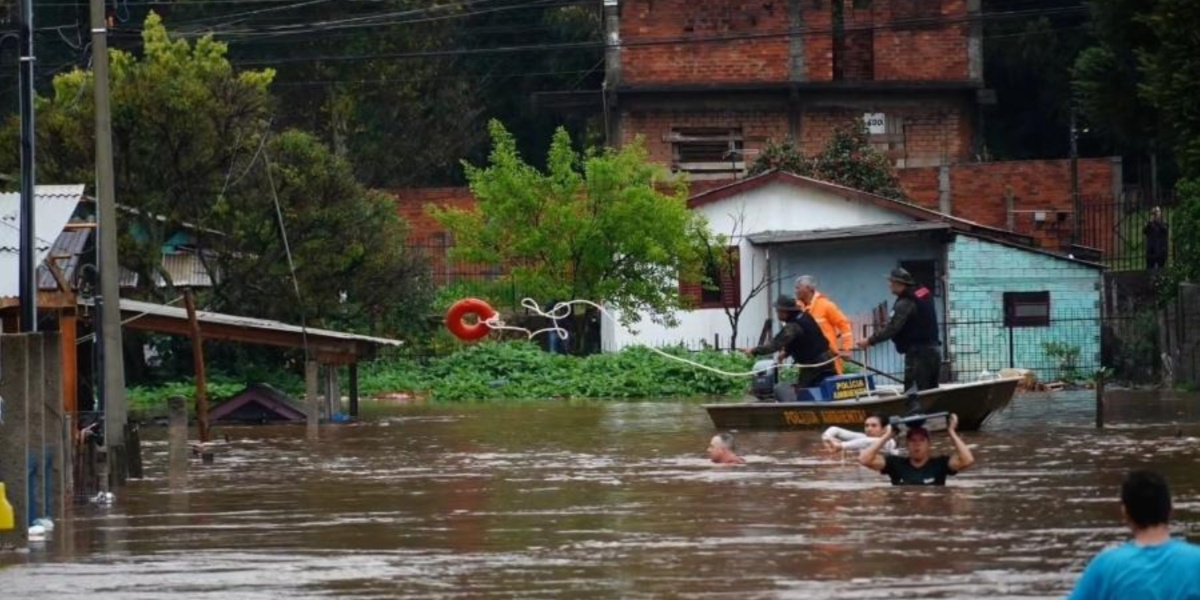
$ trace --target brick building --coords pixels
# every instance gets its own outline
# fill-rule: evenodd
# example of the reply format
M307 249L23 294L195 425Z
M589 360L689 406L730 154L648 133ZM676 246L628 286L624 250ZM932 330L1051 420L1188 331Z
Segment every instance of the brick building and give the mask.
M807 155L820 150L840 123L866 122L872 143L894 162L904 188L915 204L1028 235L1045 247L1057 249L1088 240L1078 226L1070 160L982 162L981 107L991 96L985 85L981 0L602 0L607 42L603 91L541 94L536 100L543 106L575 111L587 108L604 113L609 143L622 144L641 137L653 159L690 178L694 194L741 177L768 140L794 138ZM1121 193L1122 169L1118 158L1078 160L1079 199L1102 206L1114 203ZM422 193L399 192L401 206L424 197Z

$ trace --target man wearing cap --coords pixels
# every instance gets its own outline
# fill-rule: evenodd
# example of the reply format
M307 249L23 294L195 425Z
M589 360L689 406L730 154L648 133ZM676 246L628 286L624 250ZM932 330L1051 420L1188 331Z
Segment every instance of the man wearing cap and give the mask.
M932 293L928 288L918 285L910 273L902 268L895 268L888 277L891 291L896 297L890 320L884 328L868 338L859 342L857 347L864 349L890 339L905 358L904 386L907 391L915 387L919 391L938 387L941 359L937 317Z
M798 365L816 365L799 369L796 387L813 387L819 385L824 379L835 375L833 364L834 356L819 326L810 314L801 310L792 296L780 295L775 302L776 316L783 324L783 328L769 343L742 351L751 356L769 355L782 350ZM786 386L777 386L777 400L782 402L791 401L794 397L794 390L788 390ZM780 394L780 387L784 388L784 394ZM785 392L793 391L789 398Z
M929 432L922 427L909 428L905 438L908 456L880 455L880 449L896 435L891 425L886 428L883 435L861 453L859 459L860 464L890 477L892 485L945 485L946 478L970 468L975 462L970 450L958 435L956 429L958 420L956 415L950 414L947 429L955 449L954 455L930 456L931 447Z

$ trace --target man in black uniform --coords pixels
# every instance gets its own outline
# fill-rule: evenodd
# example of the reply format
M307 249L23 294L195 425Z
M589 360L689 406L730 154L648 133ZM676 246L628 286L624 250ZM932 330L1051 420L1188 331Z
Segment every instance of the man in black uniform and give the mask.
M799 365L821 365L813 367L800 368L795 387L816 387L826 378L836 375L834 364L835 356L830 350L829 344L815 319L807 312L800 309L792 296L780 295L774 305L777 317L783 324L783 329L767 344L742 351L751 356L770 355L782 350ZM780 402L794 401L796 395L793 386L779 384L776 388L776 400Z
M941 362L940 342L936 312L932 292L924 286L918 286L911 274L903 268L896 268L890 274L889 279L891 291L897 298L894 304L891 317L885 328L866 339L859 342L858 346L863 349L887 340L892 340L898 352L905 356L904 388L908 392L914 388L919 391L938 387ZM914 406L910 405L910 412L915 412Z

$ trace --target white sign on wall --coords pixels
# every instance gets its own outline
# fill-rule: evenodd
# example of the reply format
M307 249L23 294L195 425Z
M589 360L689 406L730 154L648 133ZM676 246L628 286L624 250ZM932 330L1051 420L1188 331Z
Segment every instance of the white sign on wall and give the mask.
M869 134L878 135L886 133L886 122L884 113L864 113L863 118L864 122Z

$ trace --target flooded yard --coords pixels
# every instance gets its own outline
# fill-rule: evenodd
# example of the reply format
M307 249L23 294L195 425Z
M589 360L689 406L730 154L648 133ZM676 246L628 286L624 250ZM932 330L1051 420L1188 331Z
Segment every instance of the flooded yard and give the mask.
M1115 495L1124 472L1150 466L1164 473L1174 488L1178 534L1200 542L1200 404L1187 398L1154 405L1115 393L1105 430L1093 429L1092 392L1020 397L983 432L963 434L980 464L940 489L892 489L885 478L821 451L817 433L742 433L737 436L748 466L716 468L702 457L713 428L699 405L669 403L377 408L361 426L330 426L316 443L304 440L304 427L228 427L217 430L232 440L213 466L193 464L186 490L174 493L167 487L165 431L144 428L147 480L130 482L112 507L83 506L28 555L0 555L0 597L28 599L480 598L728 597L743 598L1057 598L1068 592L1087 560L1106 545L1126 539ZM935 448L949 449L945 435L936 435Z

